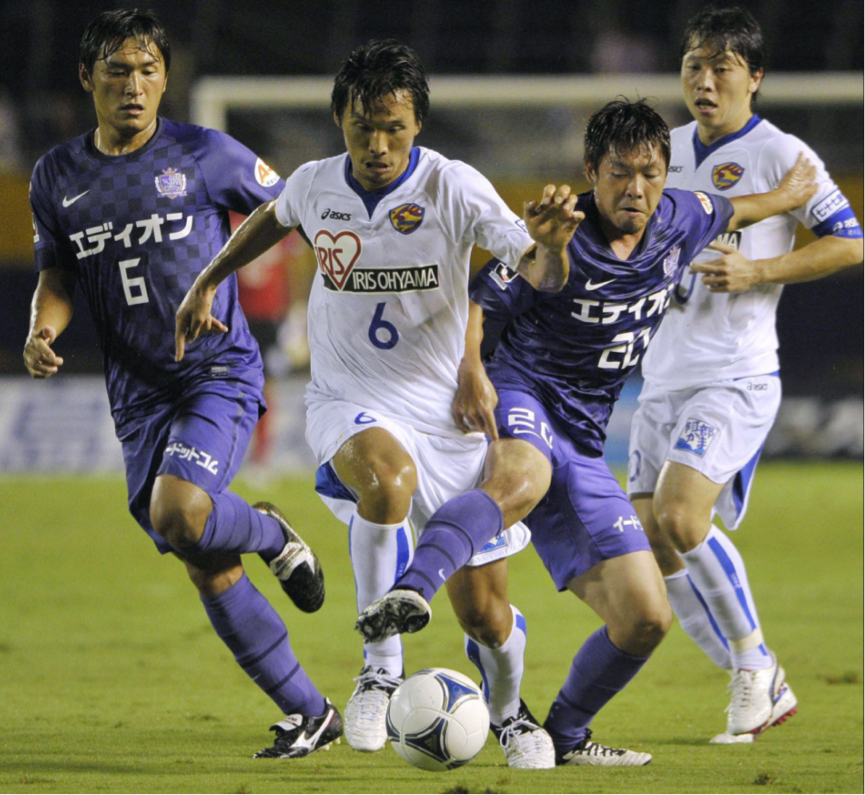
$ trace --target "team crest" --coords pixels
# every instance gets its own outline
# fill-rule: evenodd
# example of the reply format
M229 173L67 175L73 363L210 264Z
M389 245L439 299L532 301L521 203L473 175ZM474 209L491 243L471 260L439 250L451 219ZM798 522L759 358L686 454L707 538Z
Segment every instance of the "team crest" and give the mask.
M741 178L745 172L745 168L734 162L729 162L714 167L712 173L712 180L715 187L720 190L727 190L737 183Z
M402 234L407 235L412 233L421 225L426 209L414 203L410 203L399 206L389 212L389 217L394 229Z
M672 278L676 272L678 267L681 250L680 246L675 246L663 260L663 265L664 273L667 278Z
M186 196L187 177L176 169L169 168L164 170L161 174L155 177L155 185L158 192L161 196L171 199Z
M343 289L351 272L360 256L362 247L360 239L355 233L348 231L343 231L335 235L326 230L320 230L315 237L313 247L327 287L328 280L339 292Z
M674 449L683 450L690 452L702 457L705 453L718 432L716 428L698 419L689 418L681 435L674 446Z

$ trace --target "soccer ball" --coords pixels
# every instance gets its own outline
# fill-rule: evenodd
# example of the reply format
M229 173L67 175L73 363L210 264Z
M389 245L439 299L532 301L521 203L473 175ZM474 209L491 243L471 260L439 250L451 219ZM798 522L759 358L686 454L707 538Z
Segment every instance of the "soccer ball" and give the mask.
M388 705L386 723L388 736L394 749L399 756L414 766L431 771L450 770L465 764L477 755L485 743L489 730L489 712L481 691L467 676L452 670L436 668L419 671L408 678L393 692Z

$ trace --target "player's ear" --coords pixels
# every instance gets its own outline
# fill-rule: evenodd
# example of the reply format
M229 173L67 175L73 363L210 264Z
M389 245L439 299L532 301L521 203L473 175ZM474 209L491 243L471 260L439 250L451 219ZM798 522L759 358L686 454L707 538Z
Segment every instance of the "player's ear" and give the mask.
M595 171L591 164L587 162L585 165L585 169L584 173L588 181L594 185L596 181L597 176Z
M79 79L85 91L93 94L94 88L89 72L83 63L79 63Z
M335 125L339 128L341 128L341 121L337 114L333 112L333 118Z
M749 93L753 94L757 92L761 84L764 73L763 69L759 69L753 74L751 76L748 89Z

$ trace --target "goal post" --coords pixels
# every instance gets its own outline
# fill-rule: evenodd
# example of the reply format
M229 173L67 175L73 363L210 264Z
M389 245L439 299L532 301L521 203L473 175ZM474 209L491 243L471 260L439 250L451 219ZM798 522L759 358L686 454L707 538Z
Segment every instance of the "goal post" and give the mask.
M519 108L586 106L601 105L620 94L634 99L638 96L656 99L661 106L681 104L681 83L676 75L627 73L614 75L517 76L433 75L429 81L434 108ZM259 77L204 77L195 83L191 97L191 119L194 123L227 132L229 110L274 109L328 109L333 82L331 77L309 76L287 77L263 76ZM863 97L862 77L859 73L839 72L835 73L775 73L765 77L760 96L760 107L783 105L812 106L816 105L861 106Z

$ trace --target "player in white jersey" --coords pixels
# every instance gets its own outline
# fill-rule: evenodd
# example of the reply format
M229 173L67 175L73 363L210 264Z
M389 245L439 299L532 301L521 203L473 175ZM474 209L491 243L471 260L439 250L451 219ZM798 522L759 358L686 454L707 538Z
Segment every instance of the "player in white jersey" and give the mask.
M474 488L482 478L487 446L483 433L462 433L451 416L467 329L470 250L476 243L512 265L537 289L559 291L569 273L566 246L582 216L568 186L548 186L540 203L528 203L524 220L513 214L484 177L467 165L412 145L429 108L427 80L415 52L395 42L373 42L352 52L336 77L332 99L333 117L344 133L348 154L303 165L288 179L281 197L249 218L197 282L178 311L178 347L210 326L210 298L217 283L297 227L315 250L319 266L308 309L312 380L307 391L307 438L320 463L315 488L338 517L347 523L359 612L385 593L408 566L412 552L411 522L419 529L442 504ZM520 523L486 545L448 585L451 601L488 688L492 724L513 767L554 767L553 743L519 698L526 630L525 619L507 600L506 557L528 545L529 531ZM356 750L376 750L386 743L385 712L389 696L405 674L399 637L364 645L364 664L345 714L346 738ZM454 521L487 523L487 517L466 512Z
M666 580L670 602L684 629L717 665L732 672L727 731L711 740L718 743L749 742L770 726L780 724L796 711L796 699L785 680L785 673L764 641L742 558L728 536L711 522L717 512L729 531L737 528L745 514L754 470L781 400L775 314L783 284L812 280L863 261L862 231L849 204L811 148L754 114L752 107L763 76L763 41L759 26L748 12L737 8L703 11L689 22L683 39L681 72L686 104L696 121L673 131L669 187L714 191L733 196L771 190L802 153L817 167L818 191L802 208L719 238L682 279L669 311L643 360L644 385L631 429L629 491ZM793 252L796 224L810 228L819 239Z

